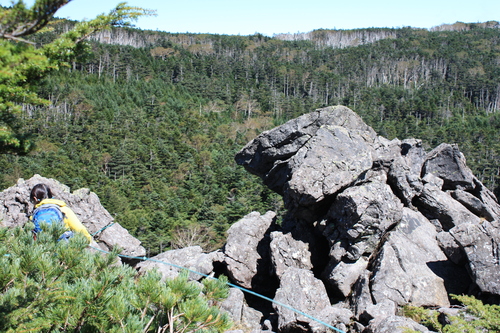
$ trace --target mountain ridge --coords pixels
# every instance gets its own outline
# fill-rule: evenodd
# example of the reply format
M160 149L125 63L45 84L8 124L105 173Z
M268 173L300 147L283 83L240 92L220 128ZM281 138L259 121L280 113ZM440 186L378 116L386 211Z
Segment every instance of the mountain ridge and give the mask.
M262 37L288 41L311 41L319 47L327 47L340 48L351 47L372 43L382 39L393 38L397 38L399 30L408 30L425 32L454 31L458 32L465 31L469 31L478 28L486 29L487 28L496 29L500 28L500 23L497 21L490 21L478 23L467 23L458 21L452 24L442 24L429 29L412 27L388 28L381 27L348 29L316 29L309 32L285 33L277 33L272 36L267 36L257 33L252 36ZM181 45L188 46L199 43L205 39L205 43L210 44L210 38L217 36L242 37L249 37L253 35L244 36L202 33L172 33L165 31L159 31L130 28L112 28L114 29L101 31L92 35L90 39L104 44L125 45L136 47L148 47L161 45L164 40L168 40ZM139 35L146 33L146 37Z

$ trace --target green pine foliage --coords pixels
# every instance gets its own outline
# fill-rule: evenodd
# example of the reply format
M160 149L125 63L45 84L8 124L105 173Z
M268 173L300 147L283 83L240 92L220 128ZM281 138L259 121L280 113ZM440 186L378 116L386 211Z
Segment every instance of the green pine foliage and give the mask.
M62 230L55 226L40 233L38 239L34 242L31 232L20 228L12 229L0 228L0 332L7 332L152 332L192 332L202 330L206 332L224 332L232 326L226 313L222 313L219 307L228 292L227 279L215 280L207 280L202 284L187 281L187 274L182 274L177 278L163 282L159 273L152 271L139 276L133 268L115 263L118 251L105 255L97 251L89 250L86 240L79 234L68 242L55 242Z
M38 146L27 157L3 156L4 162L18 160L20 169L56 179L73 187L89 187L97 193L103 205L115 216L117 221L143 242L152 255L171 247L178 235L187 229L198 226L205 230L210 239L200 239L190 245L202 245L208 250L220 247L224 243L225 232L231 224L252 211L281 210L281 199L234 162L234 155L250 139L272 126L271 118L251 119L242 123L233 119L230 111L210 112L203 110L207 101L191 95L187 89L158 80L134 81L126 85L115 84L109 80L105 83L77 72L65 86L60 84L65 75L53 76L46 80L43 89L48 92L74 95L85 107L78 121L58 119L58 115L48 116L45 110L35 110L34 118L27 121L32 131L38 133Z
M31 150L33 145L29 132L24 132L20 119L21 109L20 104L25 103L33 105L47 105L49 101L39 96L33 89L33 85L45 75L64 66L68 66L68 62L74 60L79 56L85 55L88 44L84 42L87 37L93 33L115 26L129 26L130 22L141 16L154 14L154 12L137 7L128 6L124 3L120 3L107 15L103 14L92 20L76 23L73 28L54 37L49 43L44 43L43 47L37 47L36 43L28 40L29 36L45 29L58 9L66 4L71 0L36 0L29 9L21 0L13 3L11 7L7 8L0 6L0 153L10 153L25 154Z
M443 333L462 333L491 332L500 332L500 305L494 305L486 304L472 296L462 295L452 295L452 298L460 302L463 307L459 314L455 316L448 316L447 321L450 323L444 323L438 319L439 315L438 311L410 305L404 306L402 310L403 315L408 317L436 332Z

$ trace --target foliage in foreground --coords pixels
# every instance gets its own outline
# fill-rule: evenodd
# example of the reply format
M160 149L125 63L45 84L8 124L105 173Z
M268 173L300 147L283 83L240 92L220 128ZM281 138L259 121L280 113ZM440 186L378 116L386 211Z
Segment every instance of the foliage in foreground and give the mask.
M464 305L464 309L455 316L449 316L446 321L439 319L440 313L434 310L408 305L403 308L403 314L410 318L434 331L442 333L464 333L487 332L500 332L500 305L490 305L486 304L472 296L460 295L452 295L452 298L459 301Z
M105 255L91 251L87 248L86 240L79 235L68 242L55 242L61 230L55 227L41 233L36 242L32 239L31 232L20 228L12 229L0 228L0 324L1 332L163 332L192 332L201 330L207 332L222 332L230 328L231 324L226 313L222 313L217 305L228 295L227 279L216 280L208 279L201 285L187 280L187 274L182 274L175 279L162 282L160 274L155 271L138 276L132 267L115 264L117 252Z

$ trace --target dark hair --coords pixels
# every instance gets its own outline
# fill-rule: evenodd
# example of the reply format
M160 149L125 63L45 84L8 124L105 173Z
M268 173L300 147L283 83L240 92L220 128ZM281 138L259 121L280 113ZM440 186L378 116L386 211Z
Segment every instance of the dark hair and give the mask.
M30 200L33 202L39 202L43 200L43 199L52 198L52 193L49 187L45 184L36 184L32 189L30 195Z

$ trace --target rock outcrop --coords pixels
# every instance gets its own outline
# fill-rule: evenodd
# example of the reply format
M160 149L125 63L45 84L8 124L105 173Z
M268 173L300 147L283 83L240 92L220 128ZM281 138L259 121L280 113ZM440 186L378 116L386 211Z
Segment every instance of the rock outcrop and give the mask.
M129 232L118 223L115 223L113 217L109 213L101 204L97 195L88 189L80 189L71 193L70 188L53 179L46 178L39 175L35 175L27 180L19 179L17 184L1 192L0 193L0 226L7 227L23 226L27 223L33 209L33 205L29 201L29 195L32 187L37 184L44 183L50 187L55 198L65 201L67 204L75 213L91 234L95 234L94 239L98 242L93 244L106 252L117 246L122 249L121 254L133 257L141 257L145 255L146 251L139 240L129 234Z
M350 109L339 106L316 110L263 133L246 145L236 156L236 161L250 172L261 177L266 185L283 196L287 213L278 224L275 212L252 212L230 227L224 248L211 253L205 253L198 247L168 251L136 266L139 271L158 268L165 277L176 276L180 266L191 269L190 279L200 280L209 275L226 274L237 288L231 288L230 296L222 305L231 315L243 332L330 332L329 326L345 332L404 332L410 329L421 332L429 330L408 318L398 316L398 308L409 303L419 306L446 308L451 306L449 294L470 294L495 300L500 299L499 221L500 207L494 195L475 177L467 166L465 158L456 145L444 143L427 153L418 139L389 140L379 136ZM97 197L86 189L69 194L69 189L51 180L42 179L57 189L56 196L68 202L92 233L111 223L112 217L100 208ZM0 217L5 227L26 223L28 188L42 180L37 176L27 181L20 180L18 184L0 194L3 204ZM127 248L126 253L144 254L143 248L127 233L121 233L120 246ZM273 304L244 291L250 289L274 300ZM105 229L102 233L120 230L118 226ZM117 244L102 238L108 248Z
M339 106L316 110L260 135L245 146L236 156L236 161L250 172L259 176L270 188L283 195L288 212L279 228L269 234L272 240L269 245L270 278L277 278L279 286L274 297L287 301L336 327L354 322L349 329L368 332L393 331L396 326L426 331L408 319L397 316L397 307L406 304L434 307L450 307L449 294L474 293L478 296L499 297L500 267L498 257L500 208L494 195L475 177L467 166L465 158L456 145L443 144L426 153L420 140L390 140L379 136L350 109ZM277 319L273 327L279 331L298 330L327 331L308 320L287 314L288 310L276 307ZM332 320L324 314L340 309L351 311L351 315L337 316L345 321ZM330 302L322 301L326 293ZM307 292L300 291L307 284Z
M467 166L465 158L456 145L443 144L427 153L418 139L388 140L379 136L350 109L339 106L316 110L260 135L245 146L236 156L236 161L250 172L259 176L273 190L283 195L287 213L280 226L276 222L274 212L249 214L229 228L226 246L210 257L215 273L225 273L236 285L262 293L275 301L272 308L247 295L244 300L240 290L233 289L225 307L246 331L272 330L279 332L328 332L326 324L346 332L403 332L409 329L428 333L426 328L407 318L398 316L398 308L406 304L443 308L450 307L450 294L472 293L477 296L499 297L500 269L498 257L500 208L494 195L475 177ZM200 261L206 254L199 253L198 258L185 257L188 263Z

